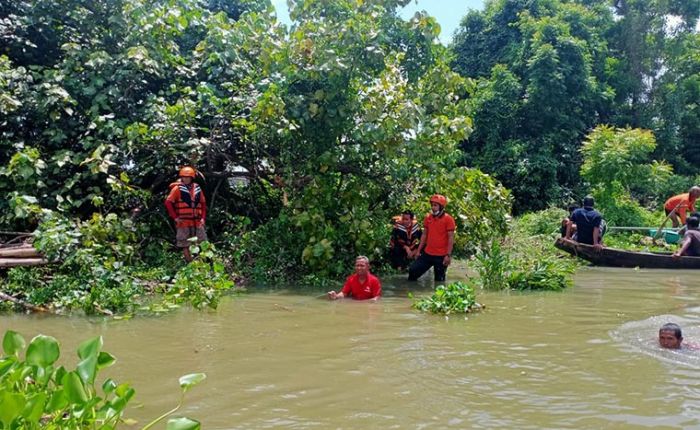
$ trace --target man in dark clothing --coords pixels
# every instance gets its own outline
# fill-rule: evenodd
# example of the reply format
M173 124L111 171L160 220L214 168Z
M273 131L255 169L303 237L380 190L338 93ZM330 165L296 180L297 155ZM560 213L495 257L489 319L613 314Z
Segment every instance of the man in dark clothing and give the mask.
M573 224L576 224L576 236L575 240L580 243L592 245L597 249L602 249L602 229L603 219L601 214L594 209L594 200L592 196L586 196L583 200L583 207L575 210L571 216L571 222L567 229L566 238L571 240L573 232Z
M681 247L673 256L675 258L682 256L700 256L700 232L699 228L700 222L699 218L692 216L687 219L687 229L684 235Z
M390 243L390 259L392 267L404 269L408 266L408 260L416 258L417 254L415 252L418 246L422 232L419 225L415 221L414 213L410 211L404 211L399 222L395 223L391 236Z

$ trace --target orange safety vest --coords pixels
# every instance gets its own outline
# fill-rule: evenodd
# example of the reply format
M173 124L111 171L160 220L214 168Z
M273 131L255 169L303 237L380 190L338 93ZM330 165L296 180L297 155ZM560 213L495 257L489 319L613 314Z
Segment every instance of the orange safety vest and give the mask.
M176 227L197 227L202 225L203 209L206 200L202 191L199 185L195 183L191 184L189 187L183 183L175 182L170 185L171 191L167 199L172 202L176 215L181 220Z

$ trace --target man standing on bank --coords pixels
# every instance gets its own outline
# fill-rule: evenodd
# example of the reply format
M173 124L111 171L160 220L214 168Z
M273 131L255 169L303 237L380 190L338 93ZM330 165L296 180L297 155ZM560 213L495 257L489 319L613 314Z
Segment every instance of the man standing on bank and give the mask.
M165 202L166 209L176 225L176 247L182 248L184 257L187 262L193 261L189 248L192 243L189 238L196 238L197 242L207 241L207 237L204 227L206 215L206 200L200 186L194 182L196 172L194 168L187 166L179 170L179 181L170 185L171 190Z
M427 215L424 221L424 229L421 240L416 252L421 256L409 267L409 281L415 281L433 266L434 270L434 279L438 282L445 281L446 268L450 265L456 227L453 217L444 212L448 201L444 195L435 194L430 199L431 213Z

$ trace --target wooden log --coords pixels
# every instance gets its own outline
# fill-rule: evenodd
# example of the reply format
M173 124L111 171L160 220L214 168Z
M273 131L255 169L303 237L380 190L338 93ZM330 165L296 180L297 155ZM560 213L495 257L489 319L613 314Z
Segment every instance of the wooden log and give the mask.
M22 246L24 247L3 248L5 249L0 248L0 258L41 258L41 255L36 249L31 246Z
M36 312L48 312L48 310L42 307L37 306L27 303L12 296L4 293L0 292L0 300L3 300L11 302L21 306L29 310Z
M41 258L0 258L0 268L8 267L25 266L34 266L48 264L48 260Z

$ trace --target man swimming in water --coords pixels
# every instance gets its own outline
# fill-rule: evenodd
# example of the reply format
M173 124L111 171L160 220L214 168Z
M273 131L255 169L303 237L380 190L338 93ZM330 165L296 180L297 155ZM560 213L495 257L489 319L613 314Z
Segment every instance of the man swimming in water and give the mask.
M671 349L681 349L682 340L683 340L681 327L674 323L666 323L660 328L659 333L659 344L662 348Z

